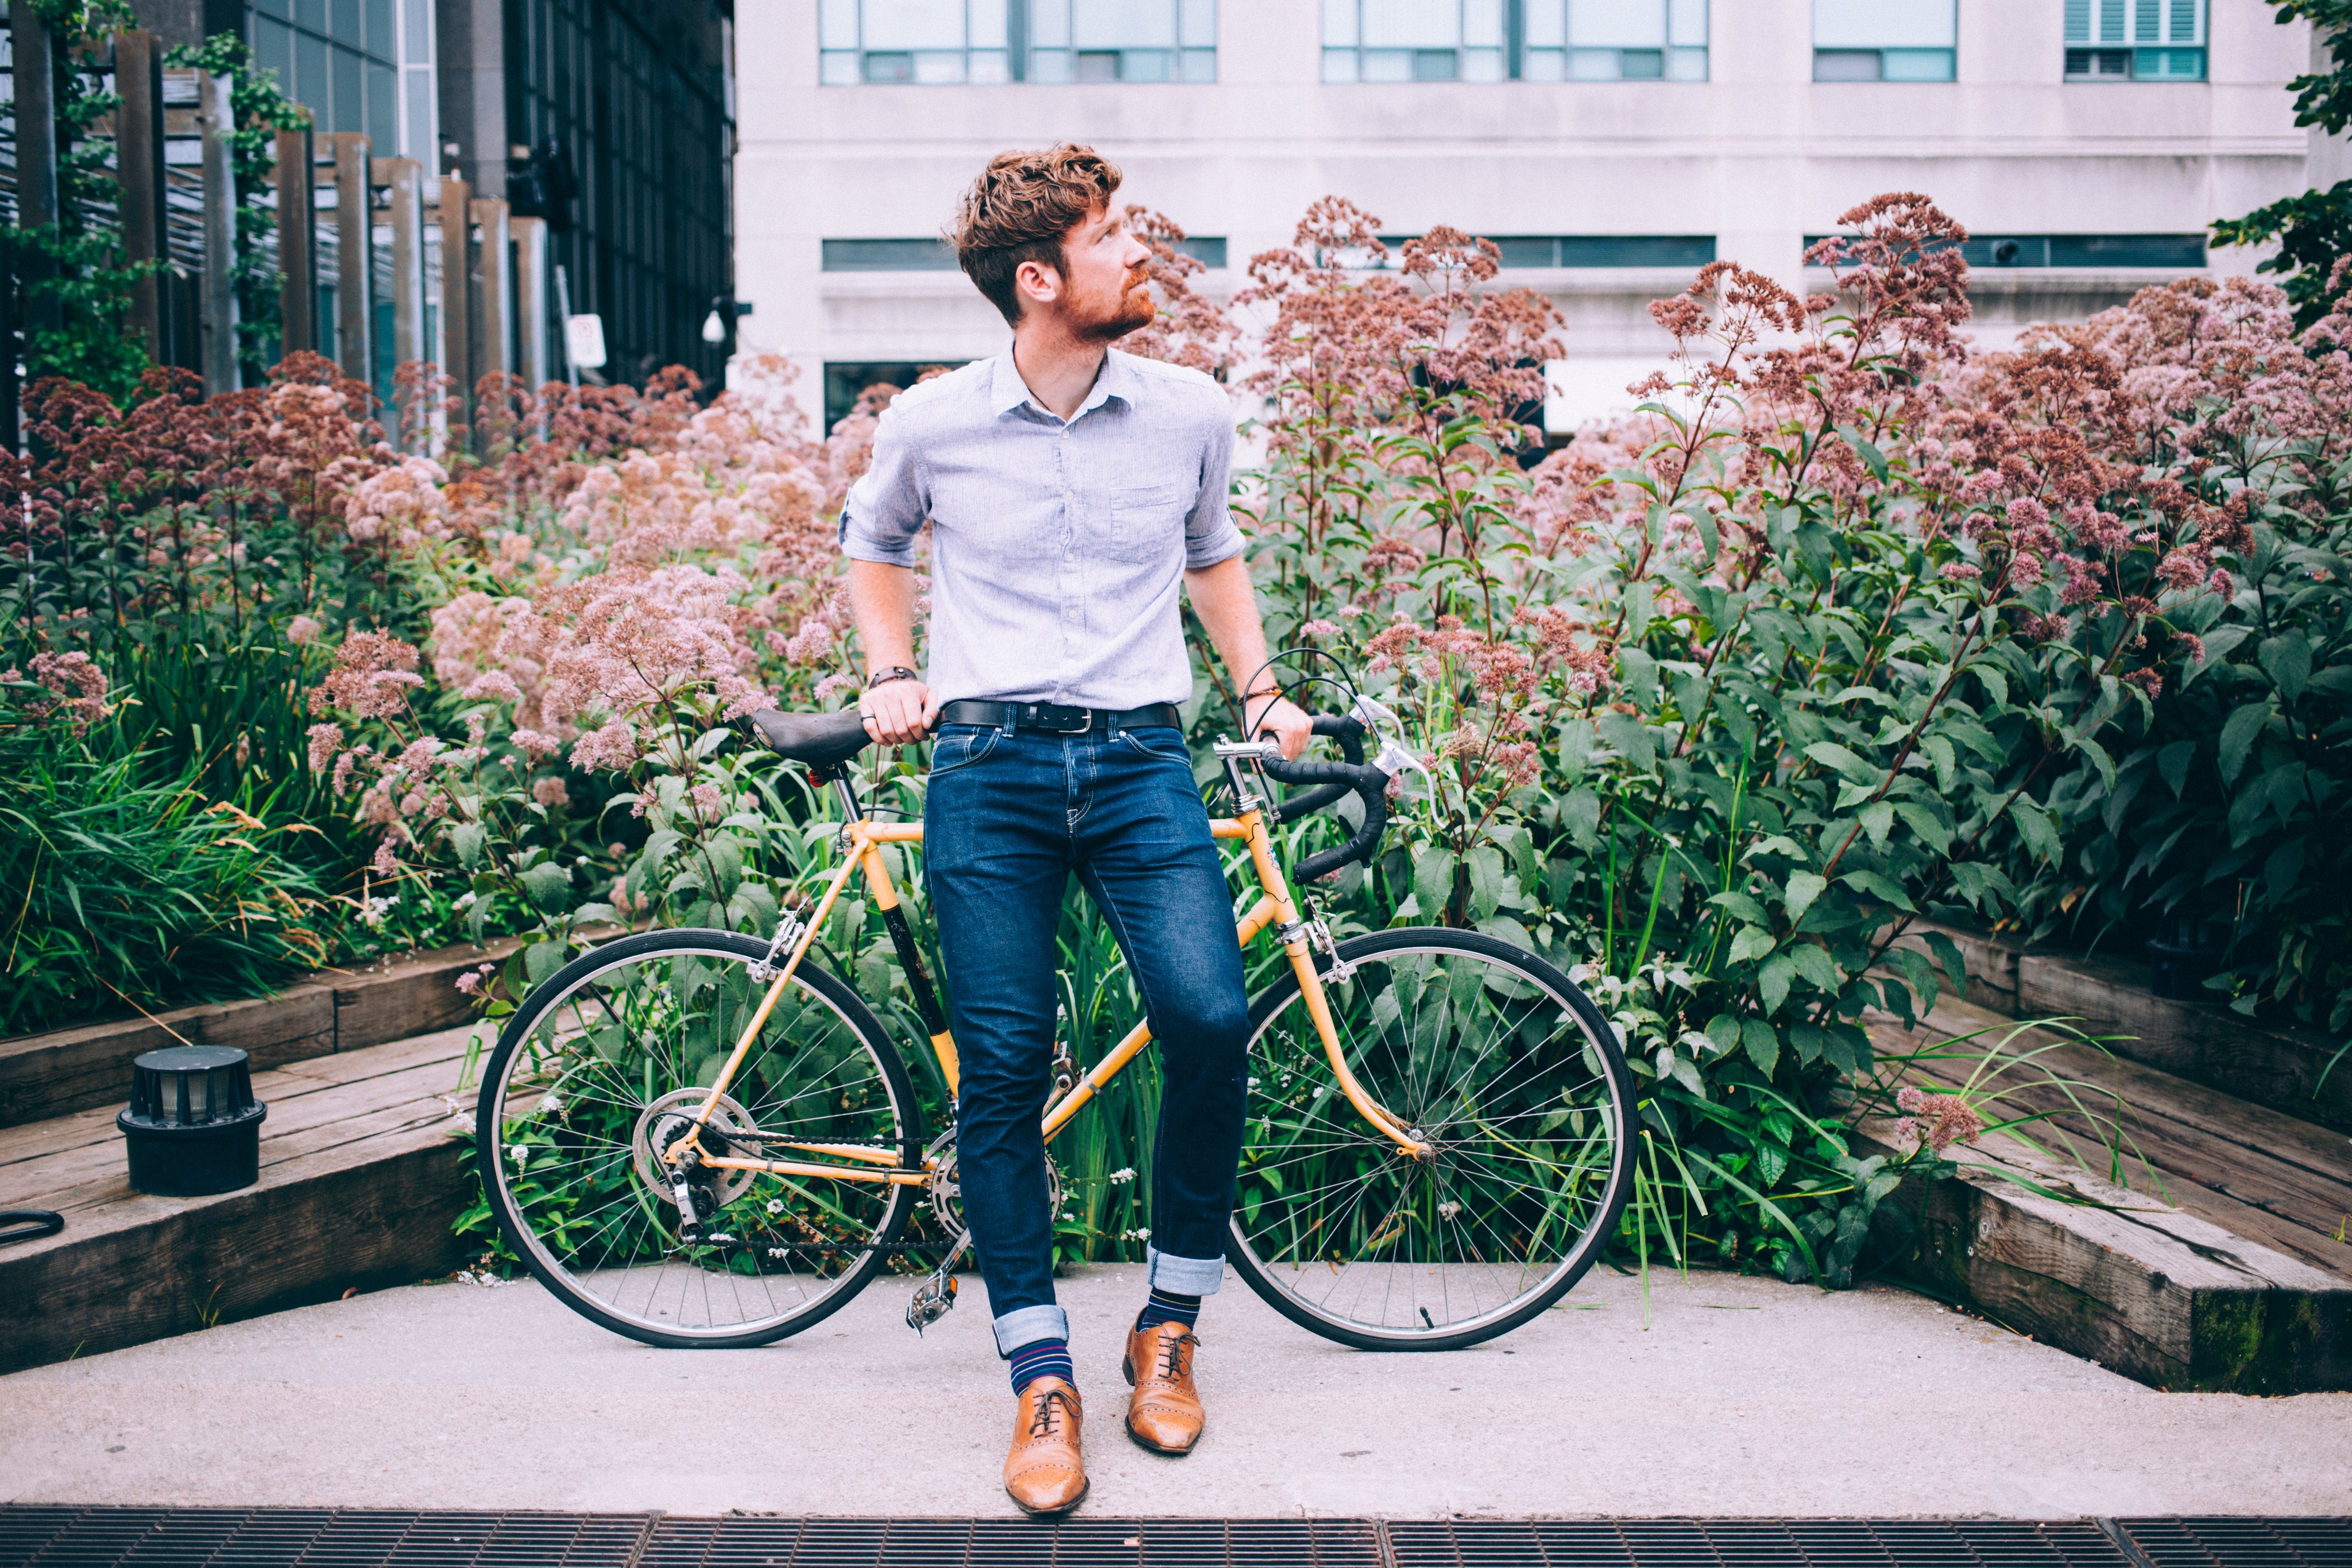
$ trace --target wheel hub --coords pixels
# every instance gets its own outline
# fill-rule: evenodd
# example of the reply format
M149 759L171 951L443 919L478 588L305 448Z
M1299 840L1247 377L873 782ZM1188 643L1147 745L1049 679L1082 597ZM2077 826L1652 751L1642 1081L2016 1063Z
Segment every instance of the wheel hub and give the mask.
M632 1136L632 1156L639 1178L664 1202L675 1206L674 1169L662 1156L690 1130L709 1090L689 1086L667 1092L649 1103L637 1119ZM721 1208L749 1190L757 1174L749 1170L725 1168L705 1171L703 1178ZM709 1119L709 1125L730 1139L755 1132L753 1118L737 1103L722 1094Z

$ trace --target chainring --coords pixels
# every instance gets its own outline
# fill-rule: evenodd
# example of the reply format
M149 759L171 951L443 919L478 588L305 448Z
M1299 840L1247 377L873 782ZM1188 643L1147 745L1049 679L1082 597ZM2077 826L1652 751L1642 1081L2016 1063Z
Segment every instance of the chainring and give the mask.
M961 1236L968 1228L962 1206L958 1155L951 1131L935 1142L927 1154L931 1165L931 1176L927 1186L929 1206L936 1219L949 1237ZM1064 1180L1049 1151L1046 1156L1049 1212L1058 1217L1066 1194Z

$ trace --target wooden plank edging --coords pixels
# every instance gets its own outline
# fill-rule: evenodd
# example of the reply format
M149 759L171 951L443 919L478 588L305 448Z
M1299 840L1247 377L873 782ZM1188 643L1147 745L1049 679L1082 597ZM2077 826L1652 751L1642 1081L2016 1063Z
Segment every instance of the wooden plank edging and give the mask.
M2336 1048L2326 1040L2246 1018L2221 1003L2159 998L2150 988L2148 966L2126 958L2040 951L1998 937L1915 920L1898 945L1926 952L1925 933L1938 931L1958 946L1968 972L1965 1001L2013 1018L2071 1018L2117 1054L2298 1118L2352 1134L2352 1056L2327 1071ZM1939 984L1948 988L1950 980L1937 969Z
M326 970L270 998L179 1009L145 1018L104 1022L0 1041L0 1126L18 1125L128 1099L131 1061L143 1052L181 1042L230 1046L247 1051L257 1069L434 1032L465 1023L475 1015L470 1000L455 988L459 974L487 962L502 962L522 938L501 938L480 946L464 945L400 957L363 970Z
M1915 1235L1899 1272L1937 1294L1968 1302L2021 1332L2158 1388L2273 1395L2352 1388L2352 1288L2311 1267L2147 1196L2119 1188L1997 1134L1948 1151L1961 1173L1931 1185L1911 1177L1895 1197L1914 1216ZM1907 1153L1909 1141L1886 1120L1865 1120L1853 1130L1856 1155ZM2000 1175L2003 1166L2062 1197L2042 1197Z

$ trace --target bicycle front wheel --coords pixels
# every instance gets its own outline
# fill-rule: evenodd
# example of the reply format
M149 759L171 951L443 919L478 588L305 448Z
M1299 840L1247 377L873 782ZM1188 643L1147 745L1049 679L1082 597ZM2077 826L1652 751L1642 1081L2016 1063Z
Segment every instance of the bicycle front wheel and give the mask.
M1614 1035L1594 1005L1556 967L1535 954L1476 933L1423 926L1382 931L1338 945L1341 976L1323 985L1343 1059L1370 1098L1431 1149L1426 1158L1409 1157L1360 1114L1340 1087L1294 973L1260 996L1253 1010L1247 1115L1229 1257L1239 1273L1277 1312L1321 1335L1362 1349L1456 1349L1521 1326L1559 1300L1590 1267L1615 1226L1633 1182L1634 1086Z
M841 1306L872 1278L904 1229L915 1199L911 1186L713 1168L701 1173L702 1235L688 1243L662 1154L682 1138L771 987L750 973L768 944L719 930L673 930L625 937L584 954L536 988L507 1025L487 1067L477 1118L477 1156L487 1199L508 1243L548 1290L591 1321L645 1343L669 1347L741 1347L805 1330ZM840 980L806 960L764 1021L711 1117L701 1146L749 1158L846 1163L840 1155L808 1155L777 1141L872 1149L910 1170L920 1163L919 1116L899 1053L873 1014Z

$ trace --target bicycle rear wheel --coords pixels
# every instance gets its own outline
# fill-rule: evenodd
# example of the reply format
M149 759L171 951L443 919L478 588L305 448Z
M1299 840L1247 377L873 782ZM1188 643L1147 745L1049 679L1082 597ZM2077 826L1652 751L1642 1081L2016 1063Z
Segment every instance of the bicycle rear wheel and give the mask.
M1228 1258L1255 1291L1284 1316L1322 1335L1361 1349L1455 1349L1502 1334L1543 1312L1583 1275L1613 1229L1633 1185L1635 1090L1606 1019L1565 975L1537 955L1476 933L1426 926L1382 931L1338 945L1344 978L1323 985L1344 1058L1370 1097L1432 1148L1426 1159L1409 1158L1365 1120L1339 1088L1294 973L1286 975L1254 1005L1247 1118Z
M702 1238L686 1244L661 1153L681 1137L770 987L751 974L768 944L718 930L673 930L625 937L584 954L536 988L507 1025L487 1067L477 1117L477 1155L487 1200L509 1247L556 1297L596 1323L646 1343L668 1347L736 1347L763 1343L809 1327L845 1303L883 1266L916 1201L913 1186L710 1168L697 1207L706 1215ZM806 960L763 1024L710 1122L719 1138L742 1157L764 1157L760 1134L806 1143L857 1145L889 1153L904 1169L920 1163L920 1116L898 1051L872 1013L840 980ZM764 1158L808 1160L814 1156L770 1145Z

